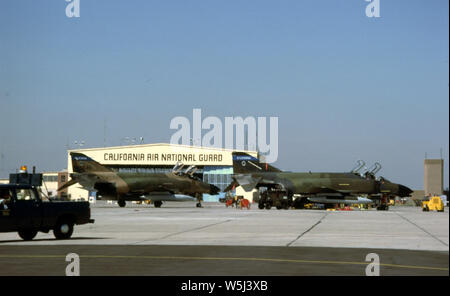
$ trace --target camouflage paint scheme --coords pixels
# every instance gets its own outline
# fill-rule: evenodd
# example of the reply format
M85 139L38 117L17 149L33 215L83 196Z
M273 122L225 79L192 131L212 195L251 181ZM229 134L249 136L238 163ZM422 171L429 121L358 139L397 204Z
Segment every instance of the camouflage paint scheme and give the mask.
M204 182L189 172L175 171L163 173L153 173L117 172L100 164L84 154L70 152L72 160L73 172L71 175L71 180L59 188L58 191L74 184L78 183L88 190L96 190L101 199L112 200L117 200L120 206L124 206L126 201L139 201L152 200L157 208L161 205L161 201L168 200L174 200L173 194L181 194L191 196L198 200L197 206L201 206L202 194L207 194L216 195L221 189L211 184Z
M336 173L284 172L266 163L260 163L258 159L248 154L241 152L233 152L233 182L223 191L228 191L235 186L241 185L245 191L250 191L256 188L264 187L270 190L277 190L285 192L287 196L291 199L294 194L304 196L303 203L307 202L306 198L321 197L331 198L329 200L357 201L359 196L366 195L370 198L375 199L385 197L392 197L396 196L403 197L409 196L413 191L404 185L393 183L381 176L378 180L375 175L368 172L363 176L358 173L352 172Z

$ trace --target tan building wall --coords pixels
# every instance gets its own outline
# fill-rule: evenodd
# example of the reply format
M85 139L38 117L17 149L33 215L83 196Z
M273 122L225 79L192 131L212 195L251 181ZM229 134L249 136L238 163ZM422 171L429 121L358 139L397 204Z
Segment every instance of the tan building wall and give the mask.
M434 195L443 195L444 177L444 163L443 159L424 159L424 187L425 195L431 194Z
M70 150L68 152L68 174L73 172L70 152L77 152L82 153L103 165L145 166L149 167L168 166L173 166L179 161L186 165L194 165L202 167L209 166L232 167L232 153L234 150L206 147L178 145L173 145L165 143L152 144L95 148ZM69 187L68 192L71 199L88 199L88 191L82 188L78 183ZM241 187L238 193L251 200L253 199L253 192L245 193ZM254 157L258 157L257 151L244 151Z
M42 173L43 177L42 191L50 197L56 197L58 194L57 190L58 188L58 172L44 172Z
M239 196L243 196L251 202L253 202L254 198L256 197L259 192L257 189L253 189L251 192L247 192L240 186L239 185L236 189L236 195Z

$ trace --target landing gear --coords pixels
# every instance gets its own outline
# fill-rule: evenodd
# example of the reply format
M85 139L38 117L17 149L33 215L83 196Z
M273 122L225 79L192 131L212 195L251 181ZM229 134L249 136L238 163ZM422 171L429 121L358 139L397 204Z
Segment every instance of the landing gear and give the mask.
M155 209L156 208L160 208L162 204L162 201L155 201L153 202L154 204Z
M125 207L126 205L126 204L125 200L118 200L118 202L117 202L120 208L121 207Z
M377 210L382 211L382 210L385 211L389 210L389 198L388 196L383 194L381 200L380 204L377 206Z
M202 199L202 194L197 193L195 196L197 198L198 202L196 205L197 208L201 208L202 206L201 201L202 203L203 197Z

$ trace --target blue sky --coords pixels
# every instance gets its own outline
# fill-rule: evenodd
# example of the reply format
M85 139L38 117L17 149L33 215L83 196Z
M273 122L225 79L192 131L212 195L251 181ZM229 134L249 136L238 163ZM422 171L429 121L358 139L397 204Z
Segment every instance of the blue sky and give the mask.
M361 158L370 164L377 160L383 164L381 175L414 188L423 188L423 161L426 151L429 157L438 157L442 147L447 171L449 150L449 57L449 2L445 0L381 0L381 18L366 18L364 0L280 1L128 1L80 0L81 18L67 18L65 14L66 1L7 0L0 3L0 174L4 177L23 163L37 165L40 170L58 170L66 167L66 147L74 147L74 141L84 140L87 147L104 146L104 121L106 120L106 145L120 145L125 137L144 137L146 143L168 142L174 131L169 129L170 120L177 115L192 118L192 108L201 108L204 116L279 116L279 156L275 166L292 171L347 171ZM448 186L448 173L444 182Z

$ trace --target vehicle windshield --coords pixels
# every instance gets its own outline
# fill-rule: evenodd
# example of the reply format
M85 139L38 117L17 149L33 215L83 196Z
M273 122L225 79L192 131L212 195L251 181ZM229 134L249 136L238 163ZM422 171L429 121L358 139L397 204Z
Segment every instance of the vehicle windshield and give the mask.
M27 189L17 189L16 192L16 197L18 201L23 200L27 201L29 200L33 200L37 201L38 199L34 191L35 190Z

